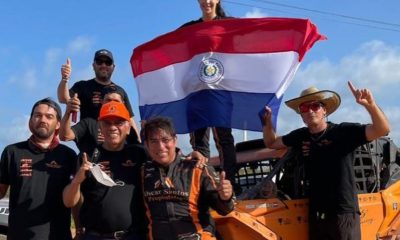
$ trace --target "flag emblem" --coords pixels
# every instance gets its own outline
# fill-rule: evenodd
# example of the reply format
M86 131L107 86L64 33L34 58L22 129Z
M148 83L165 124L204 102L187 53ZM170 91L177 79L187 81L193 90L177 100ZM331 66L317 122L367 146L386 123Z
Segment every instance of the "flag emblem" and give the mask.
M216 59L212 58L205 58L200 62L199 73L199 79L204 82L208 84L214 84L219 82L223 78L224 70L222 63Z

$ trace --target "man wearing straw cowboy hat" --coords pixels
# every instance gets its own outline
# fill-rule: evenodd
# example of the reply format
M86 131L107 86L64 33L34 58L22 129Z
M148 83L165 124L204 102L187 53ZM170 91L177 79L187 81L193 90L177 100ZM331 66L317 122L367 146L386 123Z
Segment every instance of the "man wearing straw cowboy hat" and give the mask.
M264 120L265 124L263 131L264 135L264 141L267 147L275 149L290 147L299 152L304 163L305 179L305 187L309 197L309 228L310 239L354 240L361 239L359 210L354 177L353 160L354 150L359 146L389 133L389 122L374 100L371 92L367 89L356 89L351 82L347 83L357 102L365 108L371 117L372 123L368 124L350 123L343 123L337 124L327 121L326 117L334 112L340 106L340 96L335 92L327 90L319 91L315 86L302 91L300 97L284 102L292 109L299 114L306 126L295 130L284 136L277 136L272 126L271 111L270 107L265 108Z

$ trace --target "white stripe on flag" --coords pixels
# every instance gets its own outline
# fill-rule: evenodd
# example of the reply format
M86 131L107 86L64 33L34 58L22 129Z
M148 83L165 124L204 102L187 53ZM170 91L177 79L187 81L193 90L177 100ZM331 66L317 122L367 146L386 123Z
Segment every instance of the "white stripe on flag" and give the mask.
M277 53L243 54L211 53L207 53L196 55L189 61L173 64L160 69L142 74L136 77L136 82L139 90L140 98L139 105L156 104L171 102L180 100L195 92L206 89L223 90L237 92L260 93L275 93L278 98L281 96L291 82L299 64L297 52L281 52ZM222 65L224 70L223 79L216 83L207 83L200 80L199 73L202 60L208 58L217 59ZM160 89L160 91L155 91L155 89Z

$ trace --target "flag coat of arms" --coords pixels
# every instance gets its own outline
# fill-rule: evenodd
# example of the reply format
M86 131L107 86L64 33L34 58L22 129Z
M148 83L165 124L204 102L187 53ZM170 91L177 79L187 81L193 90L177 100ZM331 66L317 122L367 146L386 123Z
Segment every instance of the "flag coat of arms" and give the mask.
M273 118L275 122L283 94L293 79L294 75L306 53L316 41L326 38L319 34L316 26L308 19L280 18L268 18L246 19L229 18L216 21L205 22L188 26L160 36L135 48L131 58L132 69L139 95L139 107L141 119L145 120L155 116L163 116L171 118L174 123L177 133L187 133L203 127L224 127L256 131L262 131L262 125L258 116L263 110L265 105L271 107L274 114Z

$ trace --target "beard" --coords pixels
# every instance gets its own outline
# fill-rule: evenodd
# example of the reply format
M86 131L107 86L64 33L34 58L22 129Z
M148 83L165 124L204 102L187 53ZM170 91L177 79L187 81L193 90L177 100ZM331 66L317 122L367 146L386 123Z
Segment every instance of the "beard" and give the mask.
M106 83L110 81L111 80L111 76L113 71L101 71L99 70L95 72L96 79L102 82Z
M54 133L55 131L55 129L49 129L45 127L37 127L33 129L32 130L32 134L37 138L43 140L49 139Z

